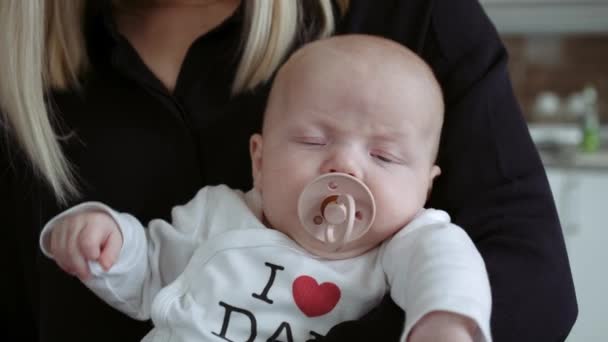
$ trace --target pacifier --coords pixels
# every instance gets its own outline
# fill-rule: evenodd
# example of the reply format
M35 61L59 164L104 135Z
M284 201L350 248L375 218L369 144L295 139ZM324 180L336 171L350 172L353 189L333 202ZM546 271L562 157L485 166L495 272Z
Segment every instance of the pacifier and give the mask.
M328 245L332 251L336 251L349 242L358 239L370 229L375 217L375 201L368 187L356 178L344 173L327 173L316 178L303 189L298 201L298 217L303 227L316 239Z

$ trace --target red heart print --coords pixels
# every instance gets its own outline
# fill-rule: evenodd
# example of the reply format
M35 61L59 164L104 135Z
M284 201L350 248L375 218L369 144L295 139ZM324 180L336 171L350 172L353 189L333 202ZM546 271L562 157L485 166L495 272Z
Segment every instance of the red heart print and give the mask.
M315 317L323 315L329 312L335 307L339 300L341 295L340 289L334 283L326 282L319 285L315 279L309 276L300 276L293 281L292 291L295 302L299 309L308 317Z

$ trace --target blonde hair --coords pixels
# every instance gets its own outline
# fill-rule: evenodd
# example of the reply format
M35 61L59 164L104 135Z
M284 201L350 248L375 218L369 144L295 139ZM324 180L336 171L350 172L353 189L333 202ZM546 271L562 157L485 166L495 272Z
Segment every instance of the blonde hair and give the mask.
M0 0L0 61L0 109L2 123L28 158L37 174L49 184L58 200L63 203L79 194L74 172L62 151L59 138L53 128L53 116L45 101L45 93L51 89L62 89L78 87L78 78L88 67L83 30L86 0ZM303 2L308 0L244 0L245 4L245 25L243 35L243 52L232 88L233 94L249 90L269 79L290 51L299 35L304 31ZM317 0L316 7L321 20L320 30L313 39L329 36L333 32L335 24L331 0ZM336 0L342 14L348 9L349 0Z

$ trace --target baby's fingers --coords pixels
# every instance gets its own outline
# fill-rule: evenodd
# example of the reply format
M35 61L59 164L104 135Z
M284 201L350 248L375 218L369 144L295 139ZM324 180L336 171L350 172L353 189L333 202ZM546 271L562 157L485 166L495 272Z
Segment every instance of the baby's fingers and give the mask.
M51 231L50 240L49 251L60 268L69 274L76 275L71 258L72 258L69 251L69 245L73 235L76 235L80 229L76 225L77 222L69 218L67 218L57 223L56 227Z
M78 237L78 244L80 251L85 258L89 260L97 261L101 254L102 247L106 238L108 231L105 227L89 224L83 228Z
M85 281L90 277L89 260L97 261L107 270L116 260L122 245L122 236L116 223L108 213L93 211L68 216L55 224L51 232L50 241L50 252L57 263L63 270Z
M118 230L113 230L108 234L103 246L99 262L103 268L107 271L111 268L119 256L123 241L121 232Z
M78 277L82 281L87 280L90 276L90 271L88 266L87 259L84 254L83 254L79 245L79 241L82 230L86 229L86 225L78 231L78 234L70 234L68 242L68 246L66 250L68 258L68 267L73 271L72 273Z
M96 218L95 225L91 224L87 225L81 232L79 238L79 246L83 255L86 259L99 262L106 271L111 267L116 260L122 244L122 237L120 232L113 222L111 218L101 216Z

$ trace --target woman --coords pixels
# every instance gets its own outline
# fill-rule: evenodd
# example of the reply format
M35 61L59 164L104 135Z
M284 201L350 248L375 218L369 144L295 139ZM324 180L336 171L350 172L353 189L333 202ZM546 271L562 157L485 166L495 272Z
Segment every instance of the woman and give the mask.
M36 244L41 224L67 206L85 200L99 200L145 220L168 217L171 206L186 202L202 185L223 183L246 190L251 185L247 146L249 135L260 128L260 118L273 72L291 51L309 40L335 33L370 33L393 39L416 51L432 67L443 88L447 108L438 164L444 172L435 187L428 205L450 211L454 222L466 228L484 257L493 287L493 334L496 341L563 341L574 322L577 313L572 281L562 235L545 174L511 90L506 64L506 53L491 24L475 0L305 1L225 0L173 1L115 0L77 1L5 0L0 3L0 76L0 106L2 113L0 156L0 219L9 232L7 248L14 271L10 278L13 317L35 328L24 331L9 330L9 336L18 340L77 341L139 340L150 327L114 311L40 255ZM324 340L395 340L402 326L404 314L388 299L361 320L337 325Z

